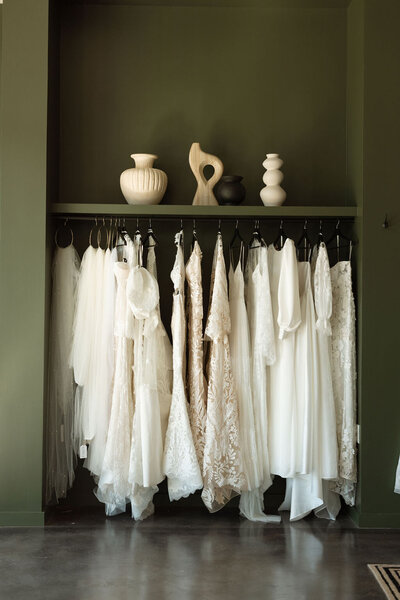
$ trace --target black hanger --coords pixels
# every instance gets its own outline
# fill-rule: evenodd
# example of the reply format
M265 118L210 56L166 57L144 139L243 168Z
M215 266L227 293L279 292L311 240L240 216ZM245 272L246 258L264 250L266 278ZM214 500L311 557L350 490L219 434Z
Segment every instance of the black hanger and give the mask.
M320 219L319 231L318 235L317 246L319 247L321 243L325 243L322 227L322 219Z
M340 226L340 219L338 219L334 232L331 237L327 240L326 244L327 248L336 238L336 243L335 247L337 252L337 260L340 261L340 249L345 248L349 248L349 261L351 258L352 248L355 243L351 238L342 233ZM341 242L341 240L345 242L343 245Z
M259 220L255 220L254 223L254 228L252 234L252 236L248 245L249 249L253 249L258 248L264 245L265 245L265 243L261 235L259 227Z
M283 226L283 219L281 219L280 223L279 232L277 237L274 242L274 247L277 249L282 249L285 241L288 237L285 232Z
M143 247L149 247L147 248L155 247L158 245L158 241L154 233L152 228L151 219L149 219L149 226L146 237L144 238L143 243Z
M72 245L74 240L74 236L73 231L68 221L68 218L66 218L63 224L63 227L66 228L68 227L71 240L69 244L70 245ZM55 243L57 247L60 247L58 243L58 237L60 229L60 227L58 227L55 233Z
M239 260L243 263L243 251L245 242L239 231L238 221L237 219L236 225L233 236L229 245L230 255L230 260L232 265L234 265L234 250L238 248L239 250Z
M192 251L196 242L198 242L195 219L193 219L193 232L191 246Z
M118 233L122 240L122 243L116 244L116 248L120 247L125 246L127 245L127 241L125 237L126 236L128 232L127 232L125 223L125 219L124 217L123 222L121 227L121 220L119 219L117 230ZM118 237L117 240L118 242Z
M307 219L305 219L303 230L303 232L296 245L297 251L298 253L298 257L300 257L300 252L304 252L303 257L305 261L310 261L313 245L311 240L309 237L307 227Z
M221 230L221 219L219 219L218 224L217 236L218 235L222 235Z

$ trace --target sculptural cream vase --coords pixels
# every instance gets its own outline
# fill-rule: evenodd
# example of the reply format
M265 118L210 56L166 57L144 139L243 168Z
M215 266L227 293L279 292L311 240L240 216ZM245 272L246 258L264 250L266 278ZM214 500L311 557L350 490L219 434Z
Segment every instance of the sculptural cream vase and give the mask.
M124 171L120 177L120 184L123 195L128 203L134 205L154 205L160 203L166 190L168 180L166 173L161 170L152 167L154 160L158 158L155 154L132 154L131 157L135 162L135 168L131 168Z
M263 177L263 181L266 186L260 192L260 196L264 205L267 206L279 206L283 204L286 198L286 193L280 185L284 177L280 169L283 164L282 160L279 156L279 154L267 154L267 158L264 160L263 165L266 170Z

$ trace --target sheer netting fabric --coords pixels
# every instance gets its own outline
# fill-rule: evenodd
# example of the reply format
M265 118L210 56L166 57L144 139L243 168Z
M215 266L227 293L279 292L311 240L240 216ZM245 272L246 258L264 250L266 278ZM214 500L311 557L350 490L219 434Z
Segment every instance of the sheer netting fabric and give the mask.
M222 508L233 496L238 495L245 485L245 479L242 468L238 402L233 379L228 335L231 329L225 265L223 251L222 236L218 234L214 255L211 281L210 304L205 333L206 339L210 341L208 365L208 384L206 434L203 465L204 483L202 498L209 511L214 512Z
M52 289L49 340L49 361L48 372L46 460L46 503L66 497L67 490L72 486L74 478L74 469L76 462L76 455L74 445L74 411L75 385L73 371L71 365L71 353L73 330L73 322L80 263L78 255L73 245L63 248L57 246L53 259L52 270Z

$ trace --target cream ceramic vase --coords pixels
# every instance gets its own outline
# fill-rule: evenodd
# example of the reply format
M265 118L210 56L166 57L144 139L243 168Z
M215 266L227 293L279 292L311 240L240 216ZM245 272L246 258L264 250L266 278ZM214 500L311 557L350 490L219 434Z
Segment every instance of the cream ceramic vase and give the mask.
M142 204L145 205L154 205L160 203L165 193L168 181L166 173L159 169L153 168L154 160L158 158L155 154L132 154L131 157L135 162L135 168L131 168L124 171L120 177L120 184L121 190L127 202L134 205Z
M263 182L265 183L265 187L260 192L260 196L264 205L267 206L279 206L283 204L286 198L286 193L280 185L284 177L280 169L283 164L282 160L279 156L279 154L266 154L267 158L264 160L263 165L266 170L263 177Z

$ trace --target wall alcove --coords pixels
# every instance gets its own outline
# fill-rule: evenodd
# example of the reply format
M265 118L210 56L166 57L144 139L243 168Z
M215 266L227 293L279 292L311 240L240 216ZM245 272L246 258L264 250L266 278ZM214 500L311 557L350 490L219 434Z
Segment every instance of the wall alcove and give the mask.
M0 290L2 312L1 339L11 340L1 351L2 376L0 382L4 413L0 428L2 488L0 492L0 524L43 524L42 486L43 472L43 407L46 377L46 335L53 233L57 215L129 214L119 188L119 174L131 164L130 153L143 151L159 154L157 165L168 173L170 183L162 206L150 214L159 221L163 239L172 241L180 217L193 218L190 205L196 188L188 163L189 146L194 140L223 160L226 171L241 174L248 193L238 215L248 222L263 210L259 197L265 152L278 151L283 157L287 202L282 210L263 214L267 234L277 228L277 216L325 218L328 230L339 216L350 217L347 228L359 241L354 259L358 305L359 415L361 426L359 496L353 518L363 526L400 526L400 505L392 490L398 440L399 404L396 399L395 352L400 325L392 321L400 296L391 268L399 255L395 150L400 127L394 108L400 101L400 85L392 56L400 51L394 24L400 16L396 0L385 0L385 11L377 0L217 0L156 0L148 2L133 0L37 0L34 8L28 0L14 0L3 7L2 81L2 146ZM204 246L211 247L215 231L209 224L203 230ZM27 298L19 281L30 281L33 273L36 284ZM168 254L162 262L165 286L172 263ZM86 231L84 223L74 225L83 248ZM4 250L12 246L17 270L8 263ZM14 228L32 252L15 245ZM380 176L376 171L375 154L385 155ZM24 378L19 378L18 364L28 365ZM380 227L386 212L389 216L389 230ZM379 67L381 61L389 66L385 78ZM74 489L77 503L81 493Z

